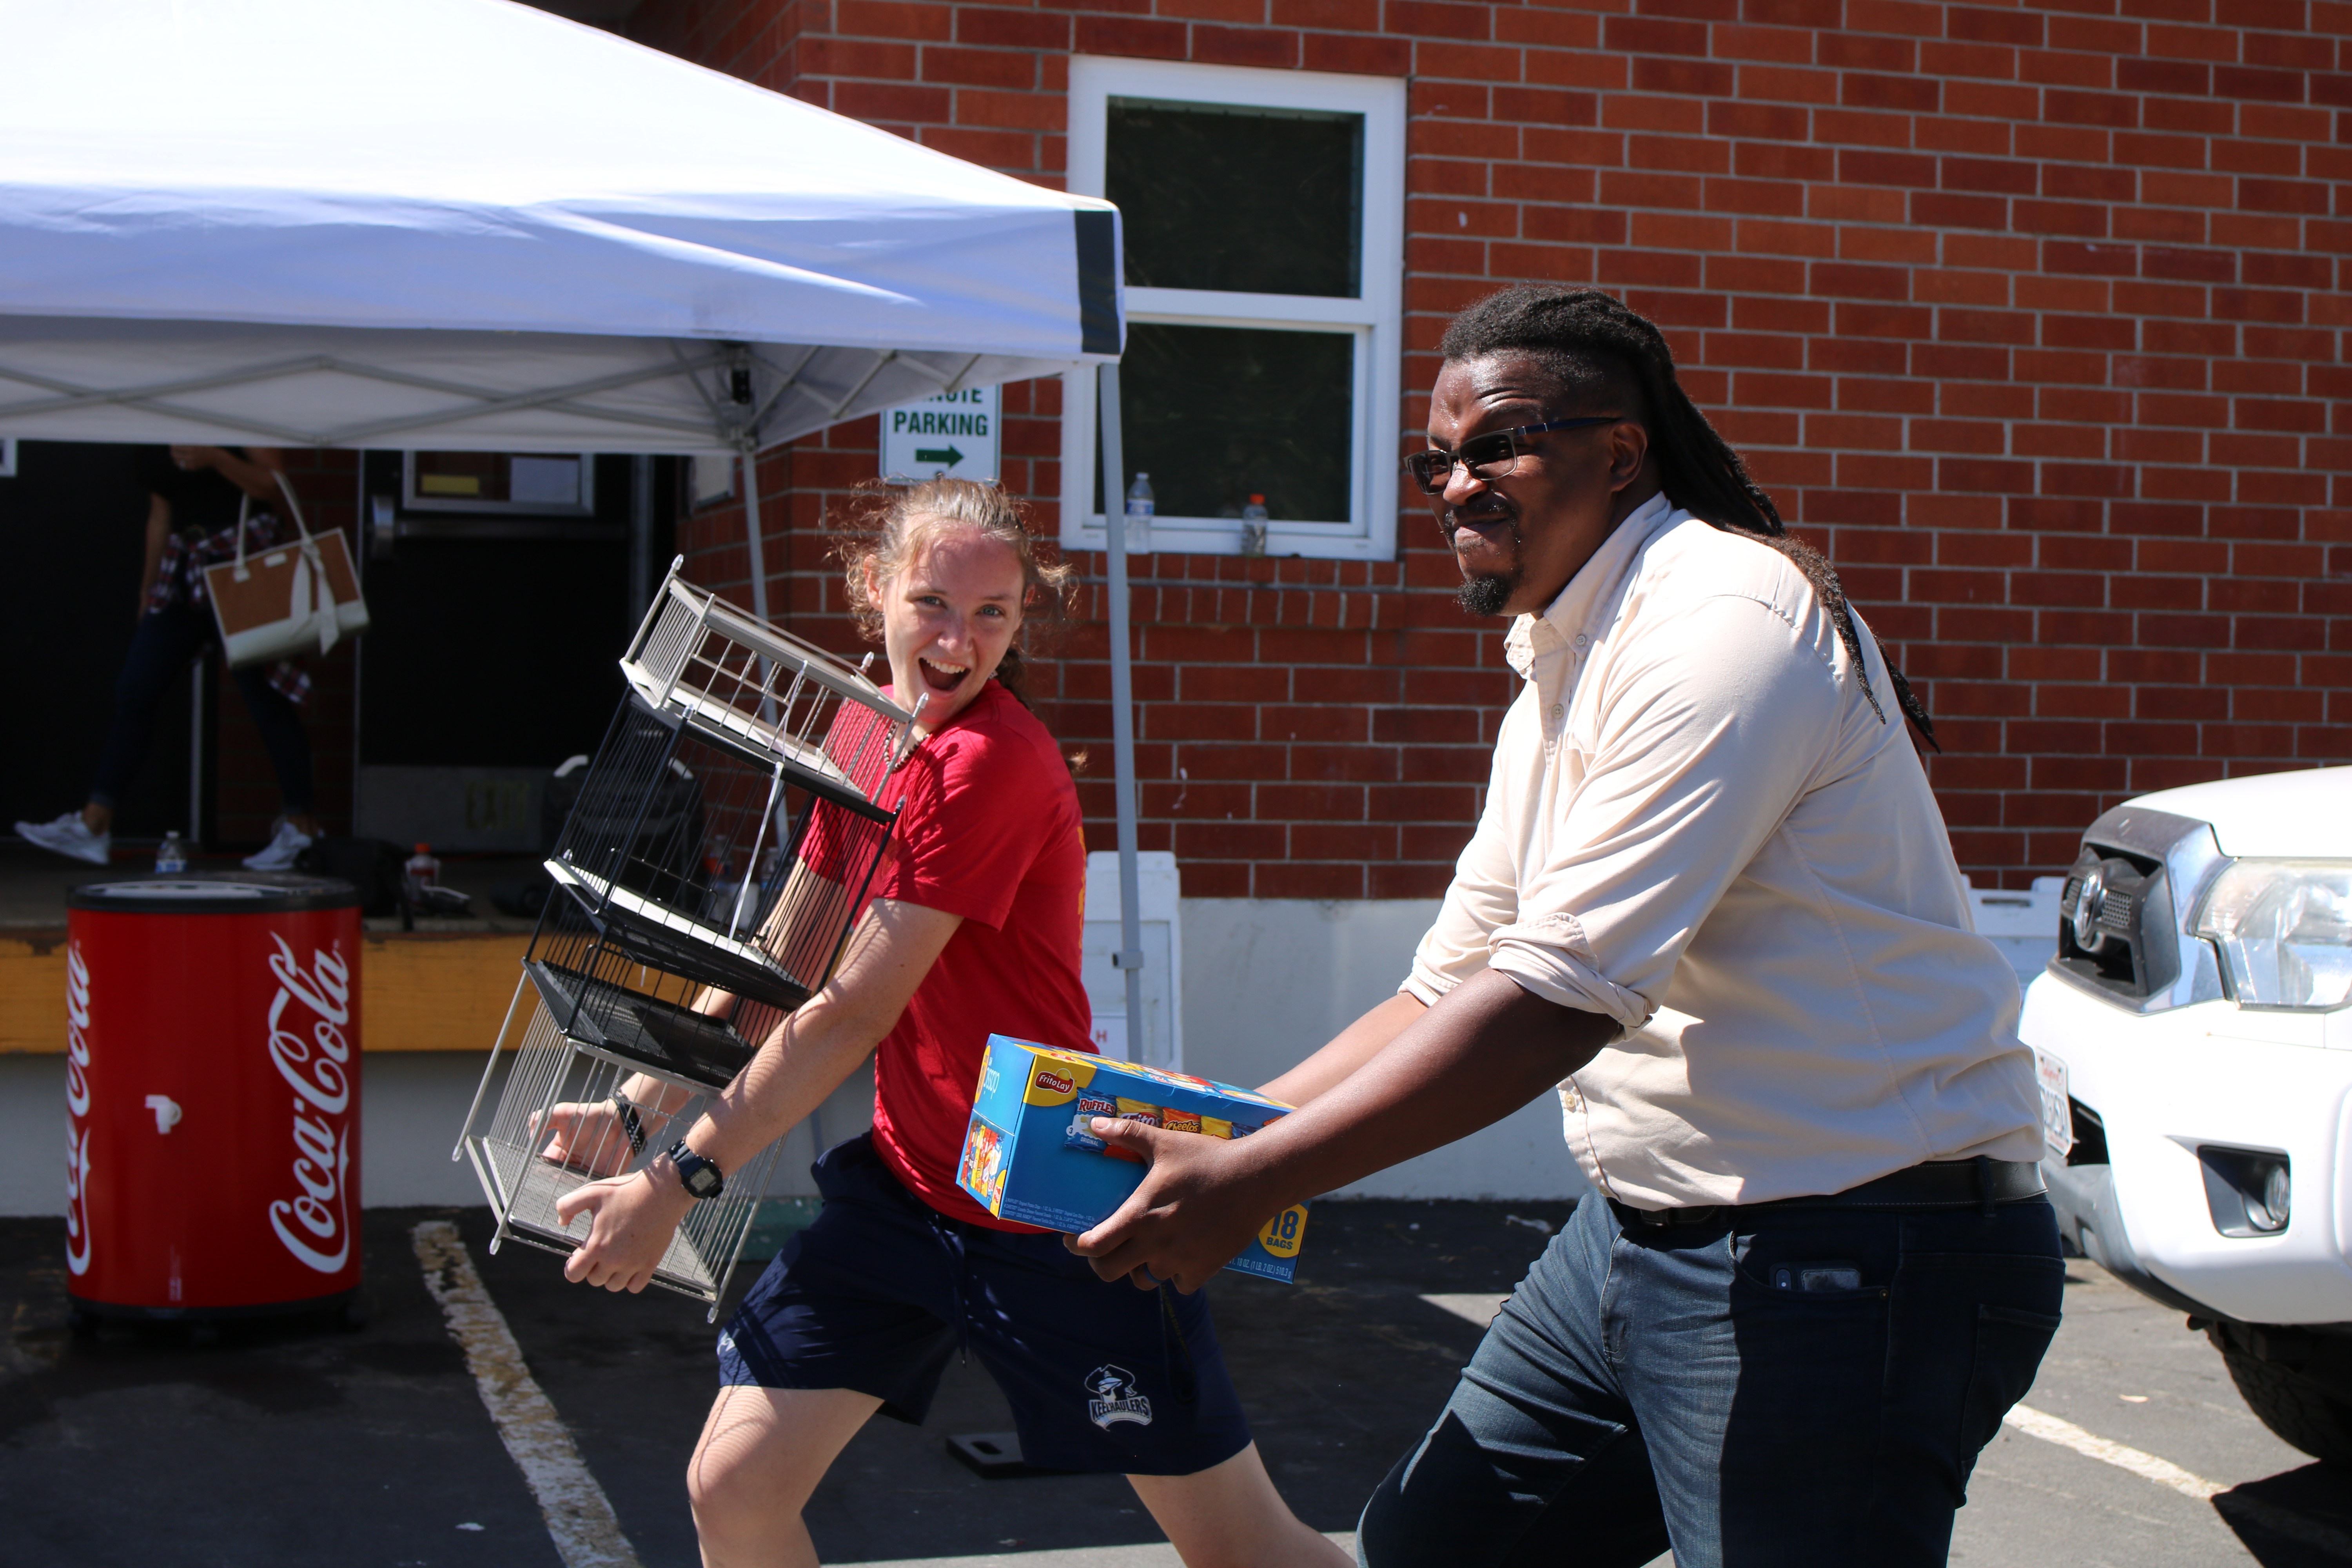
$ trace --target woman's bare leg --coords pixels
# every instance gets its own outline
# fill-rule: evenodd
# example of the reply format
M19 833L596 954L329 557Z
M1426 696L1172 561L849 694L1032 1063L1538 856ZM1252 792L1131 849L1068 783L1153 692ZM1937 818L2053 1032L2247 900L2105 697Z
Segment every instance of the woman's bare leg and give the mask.
M812 1568L818 1561L801 1513L809 1497L846 1443L881 1405L879 1398L849 1390L784 1390L737 1385L720 1389L688 1467L688 1482L705 1568Z
M1352 1568L1349 1555L1297 1518L1277 1493L1253 1443L1229 1459L1201 1472L1181 1477L1132 1475L1127 1478L1189 1568Z

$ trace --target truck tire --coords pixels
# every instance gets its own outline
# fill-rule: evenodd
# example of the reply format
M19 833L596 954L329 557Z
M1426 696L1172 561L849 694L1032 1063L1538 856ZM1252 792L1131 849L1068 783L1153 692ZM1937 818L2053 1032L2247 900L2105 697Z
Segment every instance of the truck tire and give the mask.
M2319 1460L2352 1470L2352 1405L2334 1398L2290 1369L2260 1360L2248 1351L2225 1345L2219 1347L2233 1382L2253 1413L2282 1440Z

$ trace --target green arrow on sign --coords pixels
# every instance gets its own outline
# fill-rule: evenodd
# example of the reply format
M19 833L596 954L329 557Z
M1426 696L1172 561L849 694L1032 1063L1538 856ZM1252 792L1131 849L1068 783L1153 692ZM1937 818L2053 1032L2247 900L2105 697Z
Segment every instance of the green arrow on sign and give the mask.
M943 448L917 448L914 454L915 460L921 464L938 464L951 468L964 460L965 455L953 447Z

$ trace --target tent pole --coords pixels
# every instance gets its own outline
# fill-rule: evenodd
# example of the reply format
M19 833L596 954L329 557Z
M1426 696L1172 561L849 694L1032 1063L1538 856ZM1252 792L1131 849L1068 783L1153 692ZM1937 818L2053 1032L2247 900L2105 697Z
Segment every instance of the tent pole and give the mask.
M646 454L630 457L630 505L627 545L630 616L633 621L642 621L654 593L652 542L654 458Z
M1129 1058L1145 1061L1142 992L1143 954L1140 937L1137 789L1134 737L1128 559L1124 503L1126 488L1118 365L1107 363L1097 367L1098 409L1108 552L1114 764L1121 919L1120 950L1113 959L1125 979Z
M754 438L746 436L739 444L744 488L751 589L751 611L756 618L765 623L769 617L759 489L756 475L757 449Z

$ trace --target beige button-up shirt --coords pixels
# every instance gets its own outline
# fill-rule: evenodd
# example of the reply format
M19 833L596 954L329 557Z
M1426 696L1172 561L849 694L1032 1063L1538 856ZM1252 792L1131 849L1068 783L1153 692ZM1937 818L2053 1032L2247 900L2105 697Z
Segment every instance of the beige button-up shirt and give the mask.
M1541 616L1520 616L1507 637L1507 658L1526 681L1501 725L1484 815L1402 990L1429 1004L1488 966L1550 1002L1611 1016L1622 1033L1559 1088L1567 1141L1589 1178L1605 1194L1640 1208L1757 1201L1837 1192L1926 1160L2040 1157L2039 1110L2031 1056L2016 1036L2020 992L2005 958L1972 930L1964 882L1874 639L1862 628L1868 668L1857 672L1825 607L1798 568L1769 546L1696 520L1658 496L1624 521ZM1867 678L1886 720L1864 696Z

